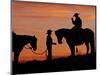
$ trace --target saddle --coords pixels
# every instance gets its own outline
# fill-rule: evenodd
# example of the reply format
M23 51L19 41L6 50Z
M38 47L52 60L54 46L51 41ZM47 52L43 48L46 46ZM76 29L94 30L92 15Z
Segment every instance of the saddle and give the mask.
M71 31L71 36L73 40L73 42L78 43L82 43L82 41L84 37L83 33L83 29L81 28L72 28Z

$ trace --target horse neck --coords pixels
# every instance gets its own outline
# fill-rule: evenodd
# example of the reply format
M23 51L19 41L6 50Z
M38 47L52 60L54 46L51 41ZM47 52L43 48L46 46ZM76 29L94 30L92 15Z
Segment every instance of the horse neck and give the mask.
M21 35L21 39L24 45L31 42L32 41L32 37L30 36L23 35L22 37Z
M32 40L32 36L26 36L26 38L25 39L27 43L31 42Z
M64 30L63 37L67 37L71 34L69 34L70 30L69 29L65 29L67 30Z

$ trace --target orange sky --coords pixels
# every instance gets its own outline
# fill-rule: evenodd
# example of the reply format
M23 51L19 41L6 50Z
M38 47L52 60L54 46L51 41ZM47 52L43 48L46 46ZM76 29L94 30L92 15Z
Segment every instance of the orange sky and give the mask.
M93 30L95 33L95 18L96 20L95 11L95 6L85 6L75 5L59 4L51 4L30 2L15 2L15 0L12 4L12 30L18 34L21 35L33 35L35 34L38 39L38 47L37 52L43 52L46 48L46 33L48 29L52 29L54 31L61 28L72 28L73 26L71 20L72 17L75 12L79 12L83 22L83 28L89 28ZM68 56L71 54L69 49L65 41L65 39L63 39L63 44L61 45L60 46L57 42L57 39L53 31L52 35L53 41L57 43L58 44L53 46L53 58L59 57L63 57ZM36 55L31 52L31 50L26 50L24 47L20 55L19 61L22 62L28 61L31 60L44 60L46 59L45 54L41 55ZM78 54L85 54L86 52L86 48L84 44L80 46L78 46L79 51Z

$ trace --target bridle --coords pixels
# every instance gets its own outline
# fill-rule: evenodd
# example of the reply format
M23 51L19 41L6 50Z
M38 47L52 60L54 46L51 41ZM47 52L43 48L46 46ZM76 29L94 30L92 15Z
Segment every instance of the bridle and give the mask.
M37 55L43 55L45 52L47 57L47 49L44 51L40 53L37 53L37 52L33 50L32 45L31 47L28 43L27 46L26 44L24 48L27 49L31 49L32 52Z

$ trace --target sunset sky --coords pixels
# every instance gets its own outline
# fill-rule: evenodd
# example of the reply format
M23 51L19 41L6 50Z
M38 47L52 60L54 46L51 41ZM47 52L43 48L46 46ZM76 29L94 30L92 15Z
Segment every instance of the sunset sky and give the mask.
M95 6L83 6L79 5L61 4L54 4L44 3L26 2L19 2L13 1L12 4L12 31L16 32L16 34L21 35L36 35L37 39L38 39L37 52L40 53L46 50L46 38L47 34L46 33L48 29L52 29L50 30L54 31L58 29L63 28L71 29L73 26L72 21L71 23L71 19L73 15L73 14L77 12L80 13L80 16L82 20L82 28L89 28L95 32L95 21L96 17L95 15L96 11ZM52 49L53 58L64 57L70 56L71 53L69 48L65 41L65 39L63 39L63 44L58 44L57 39L54 32L52 34L53 41L57 43L57 45L53 45L53 51ZM31 50L23 48L22 52L21 52L19 60L20 62L24 62L34 60L45 60L46 58L45 54L41 55L37 55L31 52ZM86 53L86 48L84 44L76 47L80 50L76 53L82 55Z

